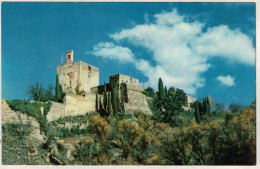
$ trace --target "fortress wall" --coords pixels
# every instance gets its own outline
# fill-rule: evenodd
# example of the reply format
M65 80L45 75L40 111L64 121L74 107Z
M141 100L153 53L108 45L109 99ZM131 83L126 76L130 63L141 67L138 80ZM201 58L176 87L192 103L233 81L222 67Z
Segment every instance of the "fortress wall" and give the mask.
M189 108L191 103L196 101L196 98L190 96L186 96L187 105Z
M91 111L95 111L96 109L95 105L96 103L96 94L91 93L87 93L85 97L81 96L70 95L66 95L65 101L66 99L65 106L65 115L67 116L71 116L84 114Z
M126 102L125 107L126 111L131 112L137 111L141 111L147 114L152 114L152 113L149 107L146 96L142 93L143 89L142 87L134 85L126 85L127 100L127 104Z
M79 80L80 90L85 90L87 94L88 93L91 92L91 88L99 85L99 69L93 66L87 64L83 62L79 62L80 64L80 76Z
M58 119L59 118L64 116L65 114L65 107L63 103L52 102L52 106L51 106L50 110L47 115L47 121L50 122Z
M118 74L117 74L113 76L110 76L110 84L117 83L115 84L127 83L125 84L130 84L139 85L139 80L126 75Z
M69 93L71 90L73 93L78 83L80 74L80 66L78 62L76 62L71 65L66 65L68 64L58 66L57 69L57 73L59 77L59 83L61 84L62 88L65 93Z

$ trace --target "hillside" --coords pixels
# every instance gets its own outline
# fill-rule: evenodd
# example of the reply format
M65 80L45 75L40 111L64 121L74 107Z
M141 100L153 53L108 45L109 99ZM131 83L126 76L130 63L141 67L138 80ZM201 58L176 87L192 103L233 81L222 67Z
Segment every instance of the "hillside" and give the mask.
M189 113L183 112L178 115L178 124L171 126L167 123L158 122L153 116L146 115L140 112L133 114L126 114L122 116L102 116L96 112L92 112L85 115L61 118L50 123L46 122L46 127L42 127L42 120L38 121L45 116L43 115L35 116L31 111L41 112L39 105L44 105L44 103L21 101L6 101L15 111L11 110L4 100L2 101L3 125L3 164L55 164L80 165L165 165L254 165L256 154L256 131L255 108L251 107L244 109L236 114L232 114L223 112L217 118L211 117L206 119L199 124ZM25 121L21 123L18 117L18 109L23 110L22 116L30 122L29 126ZM39 125L36 132L32 129L36 120ZM37 137L41 141L36 141ZM38 143L37 145L31 143ZM46 139L40 139L46 137Z

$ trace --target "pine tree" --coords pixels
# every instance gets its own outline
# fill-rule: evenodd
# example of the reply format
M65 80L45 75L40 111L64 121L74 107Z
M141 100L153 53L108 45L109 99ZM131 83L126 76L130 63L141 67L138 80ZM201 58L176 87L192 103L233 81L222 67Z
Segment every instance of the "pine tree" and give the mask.
M103 99L104 109L107 110L107 91L106 84L104 81L104 92Z
M96 93L96 104L95 105L97 113L99 109L98 104L98 97Z
M163 86L163 83L161 78L159 78L158 86L158 90L159 94L158 92L159 96L158 97L160 100L164 98L165 96L165 90Z
M201 119L200 116L199 107L199 103L197 102L195 102L195 118L197 123L200 123Z

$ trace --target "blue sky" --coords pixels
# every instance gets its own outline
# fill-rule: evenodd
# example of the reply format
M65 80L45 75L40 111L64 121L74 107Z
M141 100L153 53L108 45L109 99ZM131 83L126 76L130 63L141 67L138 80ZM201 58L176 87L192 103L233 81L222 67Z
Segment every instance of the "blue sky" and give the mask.
M38 81L44 86L55 84L56 66L61 64L61 56L65 54L67 50L74 49L74 61L83 61L99 68L100 72L100 84L109 80L109 76L119 73L126 74L139 79L143 87L151 86L157 90L158 77L162 78L167 87L173 86L184 89L187 94L200 98L210 95L218 102L227 105L231 103L249 104L256 98L255 43L255 3L249 3L19 3L3 2L2 7L2 99L24 99L28 98L26 91L29 85Z

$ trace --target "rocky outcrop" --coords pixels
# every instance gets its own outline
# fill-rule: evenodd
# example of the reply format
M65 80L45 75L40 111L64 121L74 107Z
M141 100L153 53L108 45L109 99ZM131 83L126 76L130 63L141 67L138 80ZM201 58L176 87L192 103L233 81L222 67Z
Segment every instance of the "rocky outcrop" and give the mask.
M28 137L27 135L27 139L32 140L38 140L35 142L41 143L45 141L46 139L43 132L42 134L40 130L40 125L37 120L33 117L26 114L24 114L20 112L16 112L12 110L6 102L5 100L2 100L1 104L2 104L1 108L2 116L2 124L12 123L15 124L22 124L30 126L28 129L29 132L30 130Z

